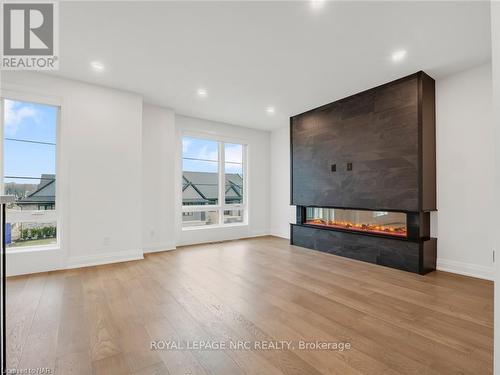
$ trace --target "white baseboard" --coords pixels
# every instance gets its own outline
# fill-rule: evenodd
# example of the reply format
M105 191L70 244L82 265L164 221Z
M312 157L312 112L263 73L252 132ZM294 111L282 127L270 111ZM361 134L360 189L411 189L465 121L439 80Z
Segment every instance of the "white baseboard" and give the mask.
M284 234L286 233L276 232L272 231L270 235L273 236L285 239L290 239L290 234L288 233Z
M247 238L253 238L267 236L271 235L270 232L266 231L255 231L257 232L253 232L242 238L242 239Z
M168 251L176 249L176 245L175 242L170 242L166 243L154 244L143 247L143 250L144 254L149 253Z
M274 236L286 239L290 239L291 226L292 222L291 222L286 225L288 226L278 225L280 226L271 227L270 231L272 236Z
M121 251L109 253L95 254L90 255L73 257L69 258L67 262L66 269L69 269L85 267L100 265L114 263L144 259L142 250L130 250L128 251Z
M61 253L57 250L40 252L33 254L14 253L8 254L8 276L50 271L60 269L68 269L92 266L144 259L143 253L149 253L172 250L176 248L175 243L172 242L145 247L144 250L134 250L88 255L69 258L65 265L60 263ZM494 267L490 267L445 259L437 259L437 269L443 271L489 280L494 280ZM287 239L290 238L282 233L272 232L270 235ZM266 233L253 233L249 238L267 235ZM34 262L29 262L36 254L38 261ZM27 260L26 255L30 255ZM40 264L45 264L41 268Z
M449 272L488 280L494 280L494 268L490 267L472 264L458 261L443 259L437 259L437 270Z
M241 240L262 237L272 235L268 232L262 232L258 231L260 232L255 232L241 236L242 235L228 236L222 236L212 239L201 239L197 241L181 241L176 245L180 247L185 246L199 245L215 243L221 242Z

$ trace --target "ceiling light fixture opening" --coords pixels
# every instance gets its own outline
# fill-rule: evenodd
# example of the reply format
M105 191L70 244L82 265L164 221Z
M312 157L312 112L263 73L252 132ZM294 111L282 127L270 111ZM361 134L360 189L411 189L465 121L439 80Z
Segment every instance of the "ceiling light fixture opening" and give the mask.
M90 64L91 68L95 71L98 72L103 72L105 69L104 64L98 61L92 61Z
M197 95L201 98L205 98L209 95L208 94L207 90L203 88L199 88L197 91Z
M398 62L404 60L405 56L406 58L407 51L405 50L399 50L392 53L392 59L394 62Z
M314 10L318 10L322 9L326 1L324 0L311 0L310 3L311 8Z

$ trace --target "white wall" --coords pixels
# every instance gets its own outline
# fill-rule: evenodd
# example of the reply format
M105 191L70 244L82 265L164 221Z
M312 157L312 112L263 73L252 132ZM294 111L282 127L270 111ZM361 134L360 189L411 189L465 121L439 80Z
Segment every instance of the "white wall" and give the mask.
M438 213L434 215L434 234L438 239L438 268L455 272L486 278L492 278L493 274L492 254L494 229L489 225L498 221L498 214L494 215L493 204L495 196L494 181L495 130L492 113L491 66L488 64L436 81L437 160Z
M492 58L493 94L495 129L495 149L496 153L495 158L495 188L497 192L500 191L500 147L497 146L500 145L500 2L491 1L491 8L492 45ZM495 241L496 260L495 265L495 295L494 300L495 304L494 309L494 336L495 340L494 347L494 374L500 374L500 279L500 270L498 257L500 254L500 237L496 232L493 236ZM500 195L496 193L495 211L500 213Z
M271 234L277 236L285 238L290 238L290 223L295 222L295 206L290 206L290 149L289 126L285 127L272 132L271 137Z
M61 213L61 249L48 251L9 252L7 263L9 275L132 259L142 259L142 239L141 204L142 198L141 147L142 98L137 95L41 74L15 71L2 73L2 93L10 92L31 95L36 100L37 95L59 101L62 107L59 138L60 152L57 180L58 209Z
M2 96L22 95L18 99L56 103L61 106L61 114L57 179L57 208L61 212L60 249L11 251L8 256L8 275L36 272L143 258L143 252L170 250L178 245L242 238L269 234L270 148L270 132L175 115L172 110L142 103L142 97L138 95L43 74L28 72L1 72ZM182 232L180 224L181 212L180 164L181 134L186 131L210 135L248 145L248 225L196 231Z
M162 251L175 248L175 219L174 215L175 209L175 149L176 145L175 136L175 113L170 109L144 104L143 108L142 129L142 169L143 193L142 208L143 248L144 252Z
M491 65L487 64L440 80L436 82L438 203L438 212L432 214L432 234L438 238L438 268L464 274L485 278L492 278L492 234L484 224L494 222L492 207L495 194L493 183L494 157L494 129L492 115L491 80ZM272 132L271 139L272 158L271 198L273 210L271 217L271 233L289 239L288 223L295 220L289 206L289 126Z
M270 221L269 217L270 165L270 132L214 122L180 115L175 115L177 144L176 187L176 210L177 246L182 245L265 235L269 234ZM223 140L247 144L247 164L248 186L247 196L248 206L248 226L234 226L223 228L209 228L192 231L183 231L181 227L181 137L184 132L194 133L201 136L205 134ZM287 186L289 182L285 181L283 186Z

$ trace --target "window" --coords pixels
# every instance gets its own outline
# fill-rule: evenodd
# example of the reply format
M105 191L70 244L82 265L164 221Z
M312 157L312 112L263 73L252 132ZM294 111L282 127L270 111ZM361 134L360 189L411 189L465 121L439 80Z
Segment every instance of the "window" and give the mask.
M182 142L182 228L190 228L241 223L245 223L246 206L245 187L245 160L246 146L241 144L189 137L183 137Z
M41 246L49 246L57 243L56 185L56 145L59 108L54 106L7 99L2 99L3 116L0 129L2 140L1 148L3 161L1 179L0 183L5 194L14 195L16 199L14 203L7 207L6 229L7 249Z

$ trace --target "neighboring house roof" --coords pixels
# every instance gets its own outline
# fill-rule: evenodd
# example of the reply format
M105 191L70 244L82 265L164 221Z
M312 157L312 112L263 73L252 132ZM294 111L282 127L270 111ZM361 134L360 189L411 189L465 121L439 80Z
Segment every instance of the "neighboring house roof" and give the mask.
M201 203L218 199L218 174L209 172L187 172L183 172L183 201L186 202ZM238 174L229 173L225 175L226 184L225 182L226 198L241 200L243 193L243 180L242 176Z
M183 201L188 202L201 204L218 199L218 174L207 172L183 172ZM43 174L40 183L35 191L24 198L18 201L18 204L51 203L55 203L55 175ZM241 175L229 173L224 176L226 181L225 188L225 195L227 199L238 201L243 197L243 179Z
M20 204L45 203L55 203L55 174L42 174L40 183L35 191L27 196L28 197L23 198L16 203Z

